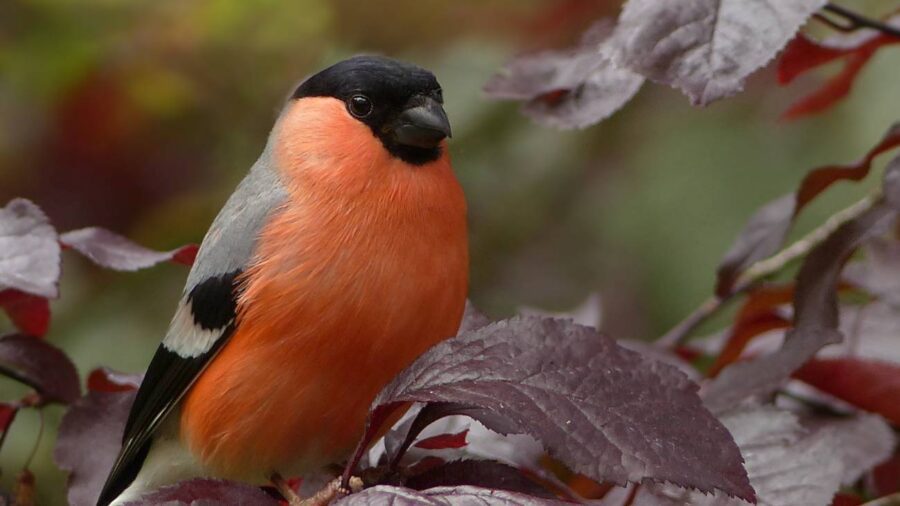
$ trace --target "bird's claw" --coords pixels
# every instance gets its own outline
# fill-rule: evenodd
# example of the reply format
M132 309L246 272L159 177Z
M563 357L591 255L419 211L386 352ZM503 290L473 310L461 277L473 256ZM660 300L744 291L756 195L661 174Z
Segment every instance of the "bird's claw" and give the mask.
M350 489L341 486L341 479L337 478L328 483L326 486L311 497L305 499L301 498L290 489L284 490L279 486L279 490L284 498L288 501L289 506L326 506L335 500L360 491L363 487L363 481L358 477L351 477L348 484Z

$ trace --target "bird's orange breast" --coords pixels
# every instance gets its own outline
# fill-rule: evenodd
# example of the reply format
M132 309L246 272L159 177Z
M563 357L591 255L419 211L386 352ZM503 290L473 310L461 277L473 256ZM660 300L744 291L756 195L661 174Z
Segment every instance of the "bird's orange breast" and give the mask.
M366 126L347 115L339 101L328 98L301 99L278 121L274 157L291 198L275 212L259 238L255 260L243 275L244 289L238 300L238 329L188 393L181 410L182 437L196 457L219 476L258 480L273 472L303 472L345 457L359 439L370 401L389 380L430 346L456 333L464 308L468 279L468 262L465 202L446 155L431 164L413 167L391 156Z

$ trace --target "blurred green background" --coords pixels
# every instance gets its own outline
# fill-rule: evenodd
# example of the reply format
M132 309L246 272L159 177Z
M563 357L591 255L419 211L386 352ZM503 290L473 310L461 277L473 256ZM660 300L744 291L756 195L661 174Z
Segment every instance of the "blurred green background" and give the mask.
M743 94L705 109L690 108L686 98L663 86L647 85L627 108L598 126L577 132L559 132L536 126L518 114L516 104L491 102L480 92L484 82L508 57L528 50L570 44L593 19L618 12L618 2L599 0L395 0L360 2L350 0L243 1L239 0L68 0L0 0L0 206L16 195L29 198L44 208L61 231L92 225L105 226L156 249L167 249L199 240L218 209L258 155L284 98L305 75L357 52L375 52L409 60L433 70L442 83L454 134L450 151L470 204L473 300L493 317L507 316L523 305L561 311L576 306L594 291L601 295L604 329L616 337L651 339L669 328L710 293L716 263L751 212L760 204L791 189L807 170L822 163L854 161L900 116L900 51L889 48L879 53L862 73L850 97L823 115L791 123L779 122L779 113L837 69L832 65L784 89L776 86L772 68L754 74ZM70 353L83 375L100 365L131 372L144 369L167 325L188 270L171 264L132 274L102 271L73 254L65 253L61 300L53 302L54 318L48 339ZM38 504L64 504L62 473L52 465L51 452L62 408L45 409L46 428L30 466L37 476ZM20 413L0 454L0 488L7 490L34 447L40 424L36 412ZM803 217L802 230L865 190L848 186L832 190ZM895 2L873 0L853 5L871 13L887 12ZM22 394L21 387L3 382L4 399ZM11 326L0 316L0 332Z

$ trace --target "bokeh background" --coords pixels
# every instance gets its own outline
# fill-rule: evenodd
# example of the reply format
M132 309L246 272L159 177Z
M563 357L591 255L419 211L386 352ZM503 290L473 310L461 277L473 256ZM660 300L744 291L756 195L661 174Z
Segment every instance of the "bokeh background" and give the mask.
M473 301L493 317L508 316L525 305L560 312L588 300L602 308L602 327L616 337L653 339L679 320L710 293L716 263L750 213L760 204L791 189L808 169L823 163L851 161L862 154L900 114L900 49L882 50L863 72L849 98L823 115L790 123L779 121L780 112L836 69L832 65L785 89L776 86L772 68L753 75L744 94L704 109L694 109L675 90L648 84L624 110L600 125L579 132L559 132L536 126L518 114L516 104L487 101L480 88L504 61L517 53L570 44L593 19L618 13L619 2L603 0L383 0L364 2L352 0L194 0L0 0L0 206L16 195L36 201L62 231L92 225L105 226L153 248L168 249L200 240L216 212L258 155L284 98L305 75L352 54L369 51L410 60L433 70L441 81L454 133L450 151L470 204ZM100 365L131 372L143 370L167 325L188 270L171 264L132 274L103 271L73 254L65 254L61 299L53 303L54 318L48 339L68 351L83 374ZM0 454L0 488L9 490L15 474L34 453L30 466L37 476L38 505L64 504L63 474L53 466L51 454L62 408L48 408L44 414L44 432L36 412L20 413ZM848 186L832 190L801 219L801 231L866 190ZM855 1L860 10L879 14L896 7L893 1ZM5 398L21 394L20 387L4 382L0 387ZM12 327L0 315L0 331Z

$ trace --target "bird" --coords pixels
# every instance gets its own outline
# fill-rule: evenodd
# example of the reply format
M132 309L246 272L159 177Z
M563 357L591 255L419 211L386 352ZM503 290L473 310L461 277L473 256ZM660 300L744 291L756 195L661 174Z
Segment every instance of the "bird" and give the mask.
M443 91L433 73L416 65L381 56L361 55L342 60L302 81L286 101L257 160L224 205L206 233L167 332L153 356L130 411L119 452L99 496L97 505L124 504L154 489L194 477L212 477L263 485L280 476L302 476L346 459L363 433L368 408L380 389L428 348L456 334L465 308L469 279L469 262L466 199L452 167L447 146L452 131L443 104Z

